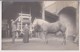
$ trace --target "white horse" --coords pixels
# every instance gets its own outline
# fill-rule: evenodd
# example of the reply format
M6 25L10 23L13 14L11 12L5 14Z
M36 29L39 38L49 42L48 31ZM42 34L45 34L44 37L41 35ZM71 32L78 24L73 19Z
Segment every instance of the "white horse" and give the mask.
M32 26L34 30L33 31L35 31L35 28L36 30L40 30L41 29L41 33L44 33L42 35L45 35L43 36L47 44L48 43L47 37L48 33L54 33L54 34L57 34L58 36L59 32L61 32L63 34L63 38L64 40L63 43L66 43L66 35L65 35L66 27L64 26L58 21L53 23L50 23L46 21L41 19L35 19L33 23ZM39 26L39 27L38 26ZM38 27L38 28L37 27ZM41 34L40 35L41 35Z

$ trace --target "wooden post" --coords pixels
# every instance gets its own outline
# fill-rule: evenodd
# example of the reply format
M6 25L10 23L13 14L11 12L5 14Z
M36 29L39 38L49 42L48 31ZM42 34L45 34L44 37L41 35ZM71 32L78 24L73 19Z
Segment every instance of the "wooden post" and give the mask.
M23 29L22 28L22 20L23 22L22 14L22 10L23 6L21 6L21 16L20 14L21 18L20 16L21 22L21 34Z
M42 3L42 19L45 20L45 11L44 4L44 0Z
M78 40L79 42L79 16L80 10L79 11L77 7L76 16L76 37L74 41L74 42L79 43ZM80 7L78 8L80 9Z
M22 21L23 17L22 19L22 12L21 15L21 34L22 32L22 23L23 19Z

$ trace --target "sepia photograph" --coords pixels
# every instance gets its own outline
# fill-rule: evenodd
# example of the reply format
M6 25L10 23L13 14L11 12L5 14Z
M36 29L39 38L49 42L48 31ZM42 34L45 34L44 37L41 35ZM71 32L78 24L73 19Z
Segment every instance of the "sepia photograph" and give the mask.
M45 1L23 1L25 0L21 1L15 1L11 0L13 1L2 1L2 28L1 32L2 31L1 37L2 43L1 41L2 46L1 49L4 50L79 50L79 5L80 3L76 0L63 0L59 1L61 0Z

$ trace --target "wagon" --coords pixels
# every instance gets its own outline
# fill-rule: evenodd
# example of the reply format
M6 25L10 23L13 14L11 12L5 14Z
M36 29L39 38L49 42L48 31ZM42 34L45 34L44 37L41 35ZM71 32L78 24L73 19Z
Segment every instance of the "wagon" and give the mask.
M23 28L25 24L29 24L27 25L31 26L31 14L27 14L19 13L19 17L15 20L16 24L17 29L16 27L16 34L18 38L19 36L19 34L23 34Z

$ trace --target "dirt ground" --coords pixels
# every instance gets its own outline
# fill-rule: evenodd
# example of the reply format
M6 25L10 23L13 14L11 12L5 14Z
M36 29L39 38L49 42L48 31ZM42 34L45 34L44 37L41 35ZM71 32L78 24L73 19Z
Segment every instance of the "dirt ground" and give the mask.
M14 43L12 43L12 39L11 38L9 39L2 39L2 50L78 50L79 48L80 47L76 44L69 41L67 41L66 45L63 45L62 43L62 39L56 38L52 38L48 39L48 44L45 43L44 40L37 38L31 38L29 43L23 43L22 39L16 39L16 42Z

